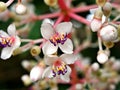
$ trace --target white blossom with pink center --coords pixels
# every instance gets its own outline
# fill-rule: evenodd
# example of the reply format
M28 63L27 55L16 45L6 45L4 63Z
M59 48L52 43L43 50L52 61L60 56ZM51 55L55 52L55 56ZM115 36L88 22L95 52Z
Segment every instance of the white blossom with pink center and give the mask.
M59 24L55 27L57 28L53 28L51 24L49 23L43 23L41 27L41 33L44 39L45 38L47 41L43 44L42 48L43 52L45 55L49 55L55 53L57 51L58 47L62 50L61 51L67 54L72 54L73 52L73 44L71 40L71 39L68 38L68 34L71 32L72 28L72 23L70 22L64 22Z
M59 57L54 55L45 56L45 62L48 66L49 65L49 67L47 67L44 71L42 75L43 79L44 77L53 78L54 77L59 78L64 81L69 82L70 80L71 69L68 65L68 64L72 64L77 60L78 56L73 54L63 54Z
M0 47L2 47L3 48L1 52L1 58L5 60L11 57L12 54L14 50L20 46L21 42L20 43L20 39L17 35L16 32L16 28L14 24L10 24L7 29L8 34L2 30L0 30Z

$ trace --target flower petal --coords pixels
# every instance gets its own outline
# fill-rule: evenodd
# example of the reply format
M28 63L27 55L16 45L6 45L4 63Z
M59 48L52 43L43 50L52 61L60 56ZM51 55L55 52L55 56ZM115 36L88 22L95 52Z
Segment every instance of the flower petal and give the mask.
M59 58L55 55L48 55L44 57L45 63L48 65L52 65L54 61L58 59Z
M55 33L51 24L49 23L43 23L41 26L41 33L44 38L48 40L53 34L54 36L54 32Z
M10 24L7 29L8 34L12 36L15 36L16 34L16 29L15 24Z
M5 32L2 30L0 30L0 36L7 37L9 37L9 35Z
M72 41L68 38L62 46L62 44L58 44L60 48L64 53L71 54L73 53L73 45Z
M72 23L70 22L65 22L58 24L56 27L56 31L59 33L66 33L64 34L68 33L67 34L71 32L72 28Z
M69 82L70 80L71 69L68 65L67 67L67 73L64 75L60 75L60 78L64 81Z
M9 58L10 58L10 57L12 54L14 49L12 48L14 47L6 47L2 49L1 56L2 59L5 60Z
M21 43L20 39L17 35L15 38L15 40L14 45L13 45L15 49L19 47Z
M53 77L52 73L53 75L51 68L52 67L47 67L44 71L42 75L42 78L46 77L51 78Z
M73 64L78 58L78 56L74 54L62 54L60 57L62 60L63 61L67 64Z
M55 53L57 51L58 47L59 46L54 46L51 42L47 41L47 42L43 44L42 48L43 52L45 55L49 55Z

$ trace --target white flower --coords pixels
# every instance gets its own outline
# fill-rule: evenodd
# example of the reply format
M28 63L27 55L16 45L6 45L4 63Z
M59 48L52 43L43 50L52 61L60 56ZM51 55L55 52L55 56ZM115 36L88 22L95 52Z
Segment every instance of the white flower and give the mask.
M47 67L43 73L42 77L46 77L51 78L55 77L59 78L64 81L69 82L70 81L70 77L71 69L67 64L72 64L77 60L77 56L73 54L63 54L59 57L52 55L50 55L45 57L45 62L48 66L49 65L49 67Z
M19 47L21 42L20 43L20 39L16 34L16 29L14 24L11 24L9 25L7 30L8 34L5 32L1 30L0 31L0 47L3 47L1 54L1 58L5 60L6 59L10 58L14 50Z
M58 47L62 50L62 52L69 54L73 53L73 46L72 41L68 38L68 34L71 32L72 28L72 23L70 22L64 22L59 24L58 24L55 29L54 29L50 23L43 23L41 27L41 33L43 37L47 40L43 45L42 49L44 54L49 55L55 53L57 51Z

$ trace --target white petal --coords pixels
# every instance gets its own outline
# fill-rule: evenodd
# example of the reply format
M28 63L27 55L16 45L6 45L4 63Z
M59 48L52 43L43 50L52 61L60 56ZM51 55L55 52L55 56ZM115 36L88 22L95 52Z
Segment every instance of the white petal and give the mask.
M46 77L51 78L53 77L52 73L53 75L51 68L52 67L47 67L44 71L42 75L42 78Z
M15 38L15 40L14 45L13 45L15 49L19 47L21 43L20 39L17 35Z
M42 36L46 39L49 39L53 34L54 36L54 32L55 33L51 24L47 23L43 23L41 26L41 32Z
M64 75L60 75L60 78L64 81L69 82L70 80L71 69L68 65L67 67L67 73Z
M71 32L72 28L72 23L70 22L65 22L58 24L56 27L56 31L59 33L66 33L64 34L68 33L67 34Z
M12 48L14 47L5 47L4 49L3 47L1 54L1 58L5 60L11 57L12 54L14 49Z
M43 70L44 69L38 66L35 66L35 68L34 66L30 72L30 78L32 81L36 81L42 77Z
M5 32L2 30L0 30L0 36L7 37L9 37L9 35Z
M58 59L59 58L55 55L48 55L44 57L45 63L48 65L52 65L54 61Z
M9 35L13 36L16 35L16 29L15 24L10 24L8 27L7 31Z
M47 55L48 55L52 54L56 52L58 48L58 46L54 46L51 42L48 41L44 44L43 45L42 49L44 54Z
M68 38L62 46L62 44L58 44L60 48L64 53L68 54L72 54L73 52L73 45L72 41Z
M74 54L64 54L59 57L67 64L73 64L78 58L78 56Z

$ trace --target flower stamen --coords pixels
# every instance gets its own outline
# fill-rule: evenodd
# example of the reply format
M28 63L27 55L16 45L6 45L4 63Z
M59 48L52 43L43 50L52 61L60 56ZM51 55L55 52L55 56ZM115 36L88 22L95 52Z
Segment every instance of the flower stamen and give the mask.
M57 33L55 34L49 39L52 44L54 44L55 47L58 43L64 44L67 39L67 34L65 35L66 34L61 34Z

